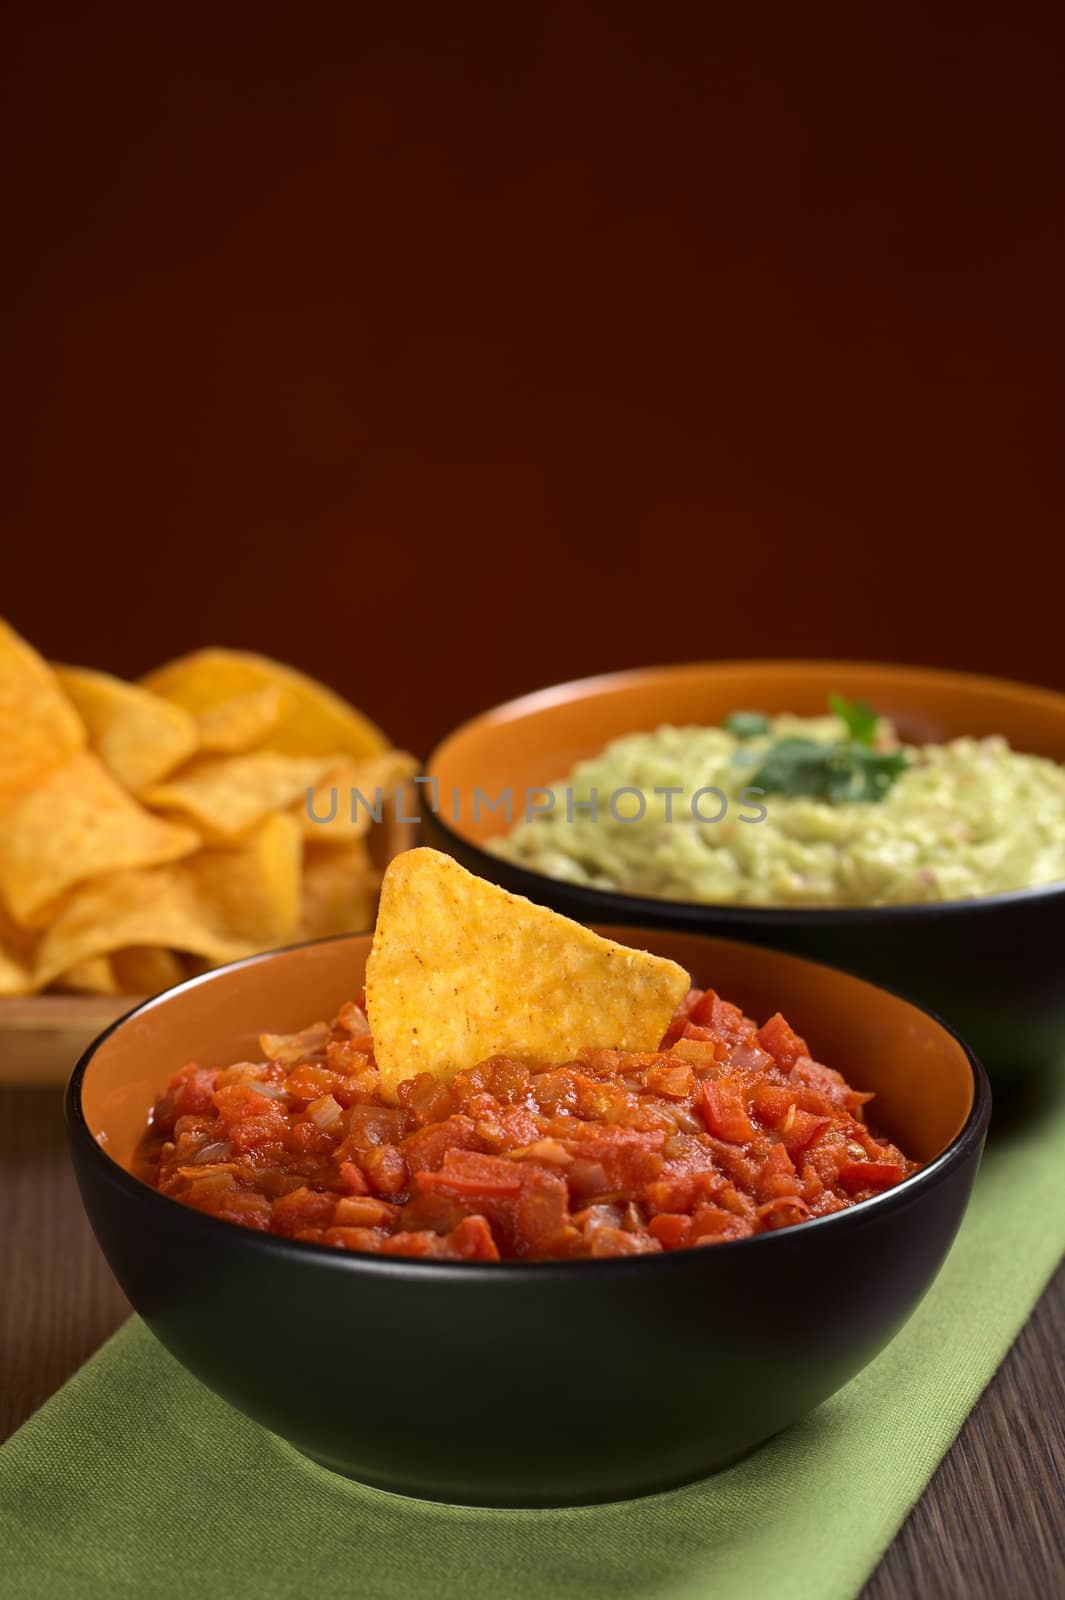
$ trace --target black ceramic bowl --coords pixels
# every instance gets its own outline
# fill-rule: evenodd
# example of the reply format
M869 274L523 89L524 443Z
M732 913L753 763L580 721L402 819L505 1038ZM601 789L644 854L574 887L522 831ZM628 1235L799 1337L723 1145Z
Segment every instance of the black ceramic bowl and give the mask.
M492 799L509 788L520 813L525 792L556 783L615 737L668 724L716 724L736 708L823 714L831 691L870 702L915 743L938 742L959 735L1003 734L1015 750L1065 761L1065 695L1001 680L927 669L838 662L734 662L651 668L565 684L498 707L462 726L439 745L426 766L437 782L438 811L432 812L424 785L422 841L446 850L477 874L575 918L699 932L771 945L839 966L906 994L945 1018L971 1042L995 1080L1058 1065L1065 1049L1065 883L962 901L862 909L752 907L691 903L610 892L569 884L500 859L484 847L507 827L504 811L472 805L477 788Z
M146 1186L125 1169L155 1097L173 1071L190 1060L212 1067L247 1058L262 1030L288 1031L331 1014L361 986L369 936L352 936L260 957L191 981L145 1004L101 1037L79 1061L66 1094L69 1137L82 1196L96 1235L133 1306L174 1356L226 1400L327 1467L392 1491L471 1504L534 1505L593 1502L665 1488L724 1466L818 1405L869 1362L906 1320L938 1272L967 1204L988 1123L989 1091L981 1067L960 1041L928 1013L852 977L775 952L692 936L651 933L633 939L675 959L760 1018L781 1007L821 1058L840 1066L856 1086L875 1091L878 1124L924 1167L901 1185L850 1210L774 1233L669 1255L544 1264L459 1264L359 1255L265 1235L198 1213Z

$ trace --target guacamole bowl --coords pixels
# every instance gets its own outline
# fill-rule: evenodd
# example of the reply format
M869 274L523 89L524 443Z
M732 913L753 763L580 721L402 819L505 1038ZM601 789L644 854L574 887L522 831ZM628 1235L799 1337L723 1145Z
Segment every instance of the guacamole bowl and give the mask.
M495 854L492 846L510 825L497 796L506 791L519 811L525 797L564 782L572 769L620 737L664 727L717 726L738 710L823 716L832 693L867 703L894 723L902 739L912 745L939 744L960 736L1005 738L1013 751L1065 762L1065 695L1003 680L914 667L838 662L752 662L681 665L638 670L556 686L485 712L443 739L428 761L422 792L422 841L450 851L472 871L575 918L699 932L767 944L842 967L915 998L944 1017L974 1045L993 1077L1005 1078L1052 1067L1065 1051L1065 988L1060 952L1065 946L1065 881L956 899L900 904L828 906L728 904L628 893L565 880Z
M536 1506L609 1500L663 1489L723 1467L819 1405L871 1361L906 1321L938 1273L967 1206L988 1123L990 1094L981 1066L959 1039L927 1013L856 978L773 951L681 933L606 928L601 931L680 962L699 984L713 983L755 1018L785 1010L822 1061L840 1064L854 1087L874 1093L875 1124L921 1166L900 1183L850 1208L760 1235L693 1249L604 1260L452 1261L359 1253L243 1227L178 1202L129 1171L153 1102L172 1073L191 1061L210 1069L256 1054L261 1031L287 1032L335 1013L362 986L371 937L357 934L252 958L173 988L122 1019L87 1051L72 1075L65 1105L70 1146L86 1211L107 1259L135 1309L170 1353L219 1396L328 1469L395 1492L468 1504Z

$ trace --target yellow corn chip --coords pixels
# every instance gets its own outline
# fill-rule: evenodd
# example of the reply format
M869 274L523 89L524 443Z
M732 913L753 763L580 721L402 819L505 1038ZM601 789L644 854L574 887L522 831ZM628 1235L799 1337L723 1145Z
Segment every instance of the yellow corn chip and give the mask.
M116 950L110 958L119 993L145 996L155 994L182 981L185 975L180 959L171 951L165 948L142 945Z
M268 747L291 756L347 754L360 758L389 748L384 734L355 708L314 679L270 659L255 654L211 648L195 652L156 669L143 680L146 686L197 715L231 698L273 686L285 691L286 705L278 722L269 730Z
M56 676L86 725L92 748L115 778L127 789L136 790L161 779L192 756L199 742L195 719L179 706L134 684L128 684L105 673L79 668L56 666Z
M0 898L0 951L6 951L9 956L28 969L32 969L37 933L20 926L10 917Z
M12 997L32 994L37 987L32 972L7 951L0 948L0 997Z
M116 995L121 992L115 976L111 959L108 955L98 955L79 962L57 977L53 987L75 993Z
M95 881L72 892L40 939L33 978L37 988L51 984L61 973L92 957L133 946L150 945L195 954L216 962L226 962L253 953L250 944L226 938L216 926L180 867L171 866L119 873Z
M286 812L270 815L236 846L204 849L185 863L184 869L216 924L226 936L247 941L259 947L272 947L297 938L301 904L302 839L298 821Z
M147 787L140 796L147 805L186 816L211 840L230 840L240 838L269 814L306 801L306 795L336 762L329 759L290 756L273 751L263 751L201 762L166 783Z
M305 845L301 913L299 937L307 940L366 930L373 925L377 889L381 876L371 863L365 841L355 840L345 844Z
M0 997L30 994L35 987L33 975L33 939L22 930L17 929L0 906Z
M391 750L362 761L344 760L335 765L316 787L309 801L305 795L293 809L307 841L318 843L348 841L364 837L373 825L390 823L397 809L397 791L400 791L399 810L411 816L409 799L403 799L403 786L418 768L414 758L398 750Z
M195 719L198 726L201 749L206 752L225 754L242 753L269 742L268 736L280 721L290 702L289 694L276 683L266 683L261 686L210 705L198 713Z
M0 894L14 920L26 926L39 922L62 893L87 879L115 871L171 861L192 851L201 841L193 831L152 816L117 784L96 756L82 751L54 770L32 789L15 794L0 807Z
M0 618L0 795L9 794L36 782L84 746L86 740L85 729L73 705L61 689L50 666Z
M584 1046L643 1051L656 1049L690 983L688 972L674 962L608 940L559 915L476 877L439 852L420 847L397 856L385 872L375 935L366 973L367 1008L383 1092L394 1097L399 1081L426 1070L445 1080L499 1052L559 1064L574 1058Z

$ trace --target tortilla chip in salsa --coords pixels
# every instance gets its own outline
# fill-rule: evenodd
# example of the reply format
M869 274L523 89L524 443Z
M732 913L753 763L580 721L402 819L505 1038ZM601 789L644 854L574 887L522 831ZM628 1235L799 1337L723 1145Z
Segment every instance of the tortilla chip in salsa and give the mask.
M385 872L373 945L366 972L367 1006L383 1093L393 1098L401 1081L426 1070L445 1080L495 1054L525 1056L559 1064L573 1058L589 1041L627 1051L655 1049L689 985L689 976L677 963L611 941L558 914L474 876L447 855L421 847L399 854Z

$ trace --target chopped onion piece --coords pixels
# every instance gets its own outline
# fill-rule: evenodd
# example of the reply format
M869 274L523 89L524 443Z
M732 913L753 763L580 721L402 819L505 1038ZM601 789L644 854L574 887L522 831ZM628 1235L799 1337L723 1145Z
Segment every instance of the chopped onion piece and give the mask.
M289 1064L300 1062L322 1060L330 1037L329 1025L321 1021L300 1032L291 1034L275 1034L265 1033L260 1036L260 1047L269 1060Z
M191 1164L196 1165L219 1161L228 1161L232 1153L232 1144L227 1140L213 1141L203 1146L192 1158Z
M511 1150L509 1154L512 1159L532 1159L550 1165L565 1166L570 1164L574 1156L561 1141L553 1138L545 1138L518 1149Z
M332 1096L327 1094L311 1102L307 1107L306 1114L321 1131L329 1132L339 1125L342 1115L342 1108Z
M268 1098L285 1102L289 1097L284 1082L280 1083L265 1081L256 1081L253 1086L256 1092Z
M348 1002L341 1009L337 1019L338 1024L352 1037L358 1037L370 1033L369 1023L364 1011L353 1002Z

